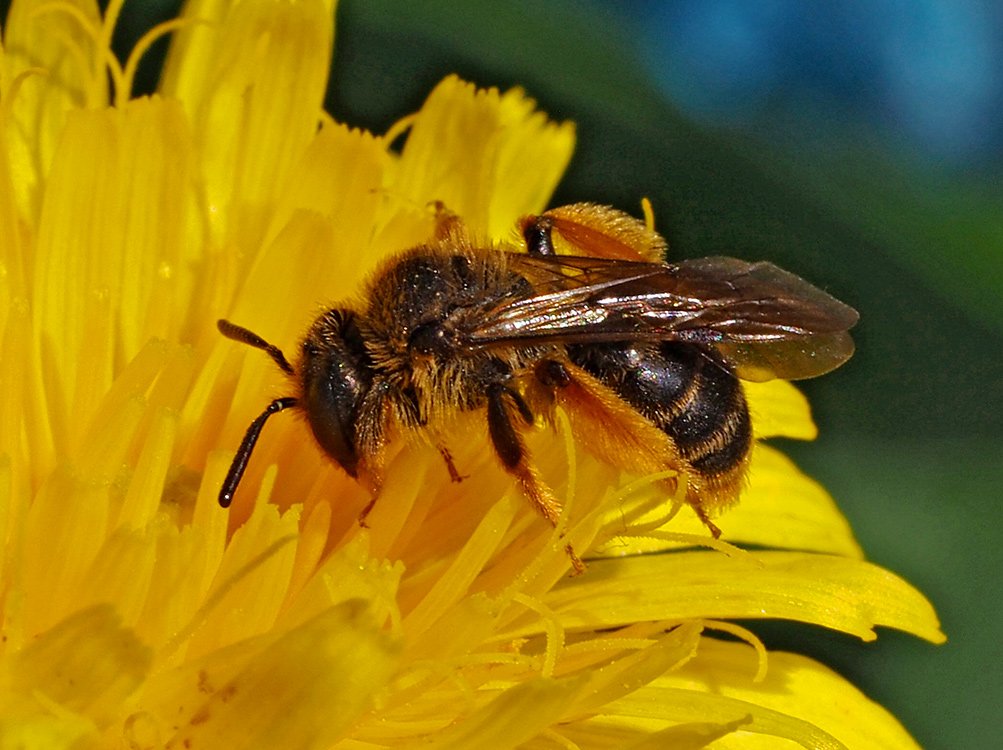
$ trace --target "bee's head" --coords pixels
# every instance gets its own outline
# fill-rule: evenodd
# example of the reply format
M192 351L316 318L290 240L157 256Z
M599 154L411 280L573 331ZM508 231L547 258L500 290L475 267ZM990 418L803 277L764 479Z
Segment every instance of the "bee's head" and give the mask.
M341 465L350 476L357 477L359 457L356 448L357 420L361 404L371 386L373 373L372 366L354 312L332 308L319 317L310 328L303 342L298 374L302 389L300 407L304 410L316 440L324 451Z
M220 332L227 337L265 351L284 372L301 380L300 396L275 399L250 425L234 458L220 492L219 501L223 507L229 506L265 422L272 414L296 406L304 411L315 437L322 449L351 476L357 477L359 459L356 447L356 420L362 401L371 386L372 370L354 313L346 310L331 309L316 320L304 340L298 374L288 362L281 350L247 329L224 320L217 321Z

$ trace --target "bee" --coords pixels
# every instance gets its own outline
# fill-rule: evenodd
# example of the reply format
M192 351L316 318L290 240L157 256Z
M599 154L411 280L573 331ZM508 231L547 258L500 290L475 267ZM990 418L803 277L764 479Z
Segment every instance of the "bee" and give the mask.
M370 279L361 303L332 307L318 317L304 336L295 368L277 348L250 331L223 319L217 324L222 335L265 351L295 383L295 395L274 400L249 426L220 491L220 505L229 506L266 419L291 407L302 411L320 448L350 475L363 481L373 493L361 522L379 494L390 444L401 435L427 429L439 446L452 479L462 479L446 447L449 416L457 411L483 410L492 451L540 515L556 527L562 506L540 477L527 451L525 435L539 417L549 421L558 406L568 414L575 438L600 459L632 472L677 472L674 488L716 538L720 532L711 517L737 500L745 478L753 437L742 380L797 379L822 375L847 361L854 349L848 330L859 320L856 311L798 277L771 264L718 257L664 263L665 241L643 222L608 206L573 204L519 220L523 247L476 242L460 219L440 208L433 238L384 262Z

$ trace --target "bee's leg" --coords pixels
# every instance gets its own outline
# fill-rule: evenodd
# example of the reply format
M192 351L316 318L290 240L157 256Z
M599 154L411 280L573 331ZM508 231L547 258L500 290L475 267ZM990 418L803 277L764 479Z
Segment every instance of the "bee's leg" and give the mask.
M384 385L371 388L365 396L356 416L354 444L358 460L357 472L353 475L370 494L371 499L358 515L359 526L367 527L366 519L380 497L389 457L387 448L402 426L414 427L413 417L410 412L411 401L408 395L390 389Z
M527 425L533 423L533 416L520 395L502 385L494 385L488 388L488 427L493 447L504 468L517 479L535 509L556 528L560 520L561 504L542 480L530 461L522 436L514 423L515 411ZM576 574L585 571L584 564L569 544L565 548Z
M367 521L368 516L376 504L377 496L374 495L358 514L357 521L358 525L362 528L369 528Z
M562 506L540 479L528 460L528 456L522 436L513 423L513 403L521 418L528 424L532 424L532 418L521 396L500 384L489 387L487 412L489 432L494 449L504 468L518 479L537 511L556 527Z
M710 532L714 539L719 539L722 533L721 529L711 521L709 516L701 501L688 496L687 500L700 520Z
M544 359L538 363L535 370L535 374L538 380L544 385L551 389L568 387L571 383L571 375L567 367L560 361L548 359Z
M557 234L563 249L575 255L630 261L663 262L666 246L664 239L642 221L611 207L585 203L578 203L552 209L541 215L528 215L519 220L518 225L530 255L557 255L552 233Z
M446 446L441 444L437 446L440 453L446 464L447 470L450 476L451 481L455 483L461 482L468 477L460 474L455 465L452 454Z
M461 235L465 234L465 226L461 218L455 213L449 209L443 201L437 200L429 204L434 212L435 227L433 237L438 240L445 240L455 235Z
M696 474L667 433L645 417L604 384L574 364L545 358L537 364L534 373L538 381L551 390L568 415L576 438L591 452L608 463L636 473L658 473L668 468L678 470L679 476L667 481L667 487L676 493L683 493L686 501L714 537L718 538L722 532L710 519L700 488L695 482ZM737 493L729 484L722 482L721 486L707 490L715 492L710 497Z
M359 527L368 528L367 518L380 496L383 482L383 454L371 454L365 462L365 470L359 472L356 478L369 493L370 499L358 514L357 520Z
M545 215L528 217L521 223L521 231L527 247L528 254L540 256L552 256L557 254L552 239L553 221Z

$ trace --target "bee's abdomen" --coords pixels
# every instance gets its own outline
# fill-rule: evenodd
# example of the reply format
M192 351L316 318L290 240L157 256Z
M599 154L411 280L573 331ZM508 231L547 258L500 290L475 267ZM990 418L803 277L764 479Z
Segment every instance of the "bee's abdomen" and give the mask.
M652 345L614 343L571 346L568 351L572 361L597 378L668 435L685 461L702 475L711 479L729 474L742 468L750 448L752 437L747 405L741 385L735 374L715 351L695 344L665 343Z

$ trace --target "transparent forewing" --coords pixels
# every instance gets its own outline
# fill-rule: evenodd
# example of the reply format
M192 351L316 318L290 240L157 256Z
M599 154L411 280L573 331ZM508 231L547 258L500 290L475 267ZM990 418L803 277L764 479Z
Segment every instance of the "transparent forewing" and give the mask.
M734 367L740 379L759 382L777 378L792 380L816 377L837 368L849 359L854 351L854 342L847 332L836 332L810 335L791 339L780 339L768 341L734 342L717 343L716 347Z
M846 331L857 322L857 312L800 278L769 263L751 263L729 258L706 258L670 264L631 262L579 256L535 256L510 254L510 268L532 282L534 295L500 302L478 315L478 325L464 335L466 345L476 347L516 343L597 343L626 340L660 340L713 344L719 348L745 378L757 380L779 377L790 379L816 376L837 367L853 353L853 343Z

